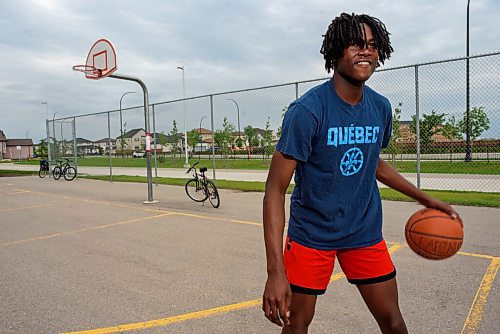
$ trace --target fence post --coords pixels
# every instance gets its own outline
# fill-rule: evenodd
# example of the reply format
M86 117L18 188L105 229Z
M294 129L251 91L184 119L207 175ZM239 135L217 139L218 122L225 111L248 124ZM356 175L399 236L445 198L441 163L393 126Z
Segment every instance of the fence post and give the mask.
M416 114L416 148L417 170L417 188L421 189L420 180L420 131L419 104L419 92L418 69L418 65L415 65L415 82Z

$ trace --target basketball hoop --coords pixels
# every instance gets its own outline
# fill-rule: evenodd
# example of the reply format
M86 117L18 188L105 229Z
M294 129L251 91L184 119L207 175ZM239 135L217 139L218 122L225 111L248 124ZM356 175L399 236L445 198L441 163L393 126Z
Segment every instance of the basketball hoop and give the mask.
M92 78L96 79L102 77L102 70L90 65L76 65L72 67L73 71L84 72L87 78Z
M73 66L73 70L85 73L86 78L95 80L104 78L112 74L117 69L116 54L115 50L111 42L105 39L100 39L94 43L89 52L86 61L84 65L77 65Z

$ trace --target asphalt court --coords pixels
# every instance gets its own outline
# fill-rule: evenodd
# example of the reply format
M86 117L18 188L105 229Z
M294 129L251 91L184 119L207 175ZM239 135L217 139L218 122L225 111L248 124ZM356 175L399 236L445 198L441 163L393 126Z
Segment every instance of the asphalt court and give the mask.
M262 194L221 190L221 207L217 209L189 201L182 187L153 185L154 197L159 204L145 205L147 190L146 184L114 183L82 179L68 182L26 177L0 178L0 267L0 333L279 333L279 329L264 318L260 305L266 274L261 218ZM413 254L404 242L404 221L419 208L415 203L384 202L384 233L397 268L401 309L411 333L498 333L500 306L499 284L496 275L500 261L500 210L491 208L456 207L465 222L465 241L460 253L446 261L425 260ZM310 333L377 333L378 328L354 287L347 283L337 266L326 294L319 298L315 318L310 328Z

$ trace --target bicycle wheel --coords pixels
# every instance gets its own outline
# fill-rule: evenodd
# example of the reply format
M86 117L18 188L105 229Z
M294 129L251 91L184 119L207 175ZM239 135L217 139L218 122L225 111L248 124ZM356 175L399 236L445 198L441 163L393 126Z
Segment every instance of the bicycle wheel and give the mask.
M59 166L55 166L57 167L54 167L53 172L52 170L53 177L55 180L59 180L62 174L61 168Z
M48 173L48 170L44 168L43 168L39 170L39 174L38 172L40 178L44 178Z
M185 187L186 194L187 194L189 198L196 202L202 202L206 200L207 199L207 195L204 190L203 187L202 182L199 180L194 178L186 182Z
M214 208L218 208L220 205L220 197L218 193L218 191L215 185L212 181L208 180L207 181L207 186L208 198L210 202Z
M76 176L77 172L75 168L71 166L68 166L64 171L64 176L65 180L70 181L72 181Z

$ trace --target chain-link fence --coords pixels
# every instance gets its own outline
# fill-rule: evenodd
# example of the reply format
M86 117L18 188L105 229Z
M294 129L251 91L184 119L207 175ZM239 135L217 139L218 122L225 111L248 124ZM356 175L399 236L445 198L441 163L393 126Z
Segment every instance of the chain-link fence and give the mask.
M383 151L382 157L393 164L402 174L423 189L438 189L500 192L500 186L500 62L500 52L485 55L378 70L367 84L388 98L393 106L394 119L392 140L388 148ZM289 104L308 90L328 78L207 95L151 104L149 109L155 162L160 168L162 159L185 159L188 155L197 159L269 159L279 137L282 118ZM113 157L133 158L145 152L146 140L143 105L138 107L109 111L47 121L47 136L53 160L65 155L79 157L92 155L108 157L111 166ZM184 151L187 137L188 154Z

